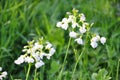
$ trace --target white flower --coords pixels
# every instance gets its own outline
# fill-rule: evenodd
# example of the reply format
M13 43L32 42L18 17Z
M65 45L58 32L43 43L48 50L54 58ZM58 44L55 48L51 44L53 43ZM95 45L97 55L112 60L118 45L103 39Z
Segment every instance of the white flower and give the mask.
M44 65L44 62L40 60L40 61L35 63L35 67L38 68Z
M46 57L46 53L42 52L41 51L40 55L39 55L42 60L45 55Z
M74 22L72 22L72 28L76 28L78 25L78 23Z
M34 63L34 59L28 56L26 57L25 58L25 62L32 63Z
M61 26L62 29L67 30L68 26L68 23L63 23Z
M68 19L67 18L63 18L62 21L64 23L68 23Z
M49 53L51 56L55 53L55 49L53 48L51 48L49 52Z
M79 30L81 33L85 33L86 31L85 27L83 26L82 28L81 26Z
M49 42L45 42L48 44L44 47L47 49L50 49L52 46L53 45Z
M83 40L80 38L78 38L74 40L77 42L77 43L82 45L83 44Z
M0 67L0 71L2 71L2 67Z
M68 19L67 18L63 18L61 22L58 22L56 26L59 27L60 27L65 30L67 30L68 26Z
M69 33L69 36L72 38L76 38L77 37L77 33L73 31Z
M98 35L94 37L91 39L91 42L98 42L100 40L100 36Z
M42 45L37 42L36 42L33 48L35 48L35 50L39 49L43 49L43 45Z
M101 37L100 40L100 42L104 45L106 42L106 38L105 37Z
M7 72L5 71L1 73L2 77L4 77L4 79L7 75Z
M85 15L82 13L80 16L80 21L82 21L82 22L86 20Z
M25 60L24 59L24 55L21 55L18 59L13 62L18 65L24 62Z
M75 16L73 15L69 15L68 22L73 22L75 20Z
M99 45L95 42L91 42L91 44L89 44L93 47L91 48L95 48Z
M61 27L62 23L63 22L57 22L57 26L56 24L57 27Z

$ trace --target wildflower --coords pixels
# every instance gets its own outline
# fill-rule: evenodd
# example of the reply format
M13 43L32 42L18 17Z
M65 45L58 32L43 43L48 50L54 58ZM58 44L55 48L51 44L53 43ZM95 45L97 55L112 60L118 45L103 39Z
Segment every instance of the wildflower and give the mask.
M82 13L78 13L78 10L74 9L73 8L72 12L67 12L67 17L63 18L62 21L61 21L57 23L57 27L59 27L65 30L67 30L68 28L69 32L69 37L74 38L77 43L82 45L83 43L83 41L84 39L79 38L83 36L88 36L85 34L84 33L88 32L88 34L91 27L92 25L93 27L93 23L91 23L91 24L86 22L86 18L84 14ZM105 37L101 37L101 39L99 35L97 35L91 38L93 39L89 40L91 41L90 46L91 44L92 48L96 48L98 45L99 40L103 45L104 45L106 41L106 38ZM50 58L49 54L48 56L47 54L47 58ZM92 34L91 32L90 34Z
M90 40L93 42L96 42L100 40L100 36L98 35L94 37Z
M25 52L25 54L20 56L17 60L13 61L15 62L15 64L19 65L25 62L26 63L31 63L35 64L35 67L38 68L42 66L43 64L44 66L44 62L42 61L44 56L45 57L48 59L50 59L51 56L55 53L55 49L54 49L52 44L49 42L43 42L43 39L40 39L40 40L36 42L34 41L32 41L28 42L28 45L24 47L23 52Z
M34 59L28 56L26 57L25 58L25 62L32 63L34 63Z
M106 38L105 37L101 37L100 40L100 42L104 45L106 42Z
M77 42L77 43L82 45L83 44L83 40L80 38L78 38L74 40Z
M69 36L73 38L76 38L77 37L77 33L73 31L69 33Z
M14 61L16 65L17 63L18 65L24 62L25 60L24 59L24 55L21 55L18 59Z
M35 63L35 67L38 68L44 65L44 62L40 60L40 61Z
M86 20L85 16L82 12L80 15L80 21L82 21L82 22Z
M106 38L105 37L101 37L101 39L99 35L94 36L91 40L91 46L94 48L96 48L98 45L99 40L104 46L105 41L106 43Z
M80 29L79 29L81 33L85 33L86 31L85 27L83 26L84 27L80 27Z
M52 46L52 44L48 42L46 42L47 44L45 48L48 49L50 49Z
M78 23L74 22L72 22L72 28L76 28L78 25Z
M0 80L3 80L3 78L6 78L7 74L7 72L5 71L1 72L2 71L2 67L0 67L0 76Z
M58 22L56 26L59 27L61 27L62 23L63 22Z
M94 49L95 48L99 45L95 42L91 42L90 46L91 45Z

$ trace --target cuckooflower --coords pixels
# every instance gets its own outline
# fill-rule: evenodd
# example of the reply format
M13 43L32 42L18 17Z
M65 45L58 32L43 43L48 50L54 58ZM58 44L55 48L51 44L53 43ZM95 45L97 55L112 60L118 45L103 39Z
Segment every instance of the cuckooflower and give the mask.
M85 27L83 26L84 27L80 27L80 29L79 29L81 33L85 33L86 31Z
M94 49L95 48L99 45L95 42L91 42L90 46L91 45Z
M40 61L35 63L35 67L38 68L44 65L44 62L40 60Z
M106 38L105 37L101 37L100 40L100 42L104 45L106 42Z
M69 33L69 36L72 38L76 38L77 37L77 33L73 31Z
M25 54L20 56L17 60L13 61L15 62L15 64L19 65L23 63L23 62L28 63L36 64L35 65L35 67L38 68L42 66L43 64L44 66L44 62L41 60L45 59L42 57L46 57L47 59L51 59L50 58L55 52L55 50L53 46L50 42L47 42L43 41L43 38L38 41L37 42L33 41L28 42L28 45L23 47L25 48L21 51L25 52Z
M7 74L7 72L5 71L1 72L2 71L2 67L0 67L0 76L0 80L3 80L3 78L6 78Z
M81 38L78 38L74 40L79 44L83 45L83 40Z

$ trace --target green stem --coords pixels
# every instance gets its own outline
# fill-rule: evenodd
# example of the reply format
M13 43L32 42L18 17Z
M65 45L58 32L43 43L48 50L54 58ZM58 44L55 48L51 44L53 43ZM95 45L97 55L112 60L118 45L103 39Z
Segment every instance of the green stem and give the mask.
M70 47L71 39L70 37L69 39L69 43L68 41L67 49L65 55L64 61L63 62L62 67L57 80L61 80L61 76L63 71L63 67L64 68L67 57L69 48Z
M34 80L38 80L36 79L37 73L37 69L35 69L35 73Z
M28 80L28 77L30 72L31 64L29 64L28 69L26 76L26 79L24 80Z
M116 76L116 80L118 80L119 68L119 63L120 59L118 60L117 71Z
M85 49L85 47L84 47L81 53L78 58L74 68L73 70L72 77L72 79L76 70L77 65L80 59L81 59Z
M74 74L76 70L77 65L80 60L81 59L84 52L87 44L89 42L87 41L88 39L89 32L87 32L85 40L86 40L86 41L82 50L82 51L77 60L75 66L73 70L72 76L71 80L72 78L73 80Z

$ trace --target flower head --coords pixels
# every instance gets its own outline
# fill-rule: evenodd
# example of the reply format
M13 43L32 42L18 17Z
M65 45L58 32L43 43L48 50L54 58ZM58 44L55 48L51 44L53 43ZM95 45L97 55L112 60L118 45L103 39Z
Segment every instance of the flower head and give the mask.
M55 52L55 50L53 46L50 42L46 42L42 40L44 39L40 39L40 40L36 42L34 41L29 41L27 46L24 46L24 49L21 51L25 52L25 54L20 56L17 60L13 61L15 62L15 64L19 65L25 62L26 63L31 63L35 64L35 67L38 68L42 66L43 64L44 66L44 62L42 61L44 56L45 57L48 59L50 59L50 58Z
M106 42L106 38L105 37L101 37L100 40L100 42L104 45Z

